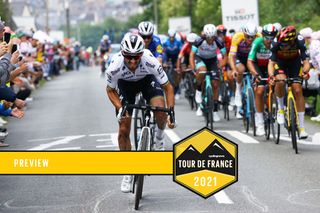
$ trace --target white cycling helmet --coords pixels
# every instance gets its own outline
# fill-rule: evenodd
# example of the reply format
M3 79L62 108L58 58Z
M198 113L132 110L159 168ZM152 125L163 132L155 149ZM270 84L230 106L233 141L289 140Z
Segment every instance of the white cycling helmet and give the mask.
M109 40L109 36L107 35L103 35L102 39L105 40Z
M169 29L168 32L168 36L171 37L175 37L176 33L177 32L173 29Z
M250 22L246 24L245 24L242 29L243 33L244 33L249 36L255 36L257 34L258 30L256 25Z
M127 33L124 37L121 42L121 51L125 54L141 54L144 50L145 44L144 46L144 41L141 36L135 34L129 33Z
M217 29L216 29L215 25L211 24L206 24L203 29L203 32L206 37L211 37L216 36Z
M305 38L311 38L311 36L313 31L309 26L308 28L304 28L300 30L300 34Z
M282 27L282 25L281 24L277 22L278 23L275 23L273 24L279 33L281 31Z
M154 27L152 23L150 22L141 22L138 26L139 34L144 36L148 36L152 35L154 31Z
M198 37L198 35L194 33L189 33L186 37L187 42L191 43L195 42Z

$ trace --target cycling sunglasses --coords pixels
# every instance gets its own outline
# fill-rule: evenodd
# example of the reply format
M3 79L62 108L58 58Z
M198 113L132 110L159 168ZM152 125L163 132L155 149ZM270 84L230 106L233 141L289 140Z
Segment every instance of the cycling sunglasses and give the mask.
M144 40L149 39L153 38L152 37L152 35L144 36L146 35L141 35L141 36Z
M245 35L246 39L254 40L255 38L255 36L253 36Z
M125 57L124 58L130 61L133 60L137 61L141 59L142 55L142 54L137 55L123 54L123 53L121 54Z
M274 37L264 36L264 39L270 41L274 40Z

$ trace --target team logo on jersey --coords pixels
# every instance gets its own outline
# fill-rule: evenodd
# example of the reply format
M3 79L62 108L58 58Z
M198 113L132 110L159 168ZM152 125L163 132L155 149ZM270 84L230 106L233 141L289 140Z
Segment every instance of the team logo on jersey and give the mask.
M154 64L149 64L151 63L146 62L146 66L152 68L156 67L155 66Z
M161 66L157 68L157 71L159 75L165 71L163 70L162 66Z
M120 68L116 69L118 70L111 71L112 76L113 75L117 74L120 70Z
M156 49L157 52L161 54L163 51L162 45L159 44Z

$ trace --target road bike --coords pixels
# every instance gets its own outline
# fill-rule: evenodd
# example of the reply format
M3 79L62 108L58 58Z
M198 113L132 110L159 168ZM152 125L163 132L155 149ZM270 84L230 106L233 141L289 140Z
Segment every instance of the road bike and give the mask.
M124 109L121 115L122 117L127 109L134 109L142 111L144 116L143 125L140 136L139 137L139 141L136 147L136 151L150 151L154 149L155 141L154 143L155 129L155 116L151 116L151 112L155 113L156 112L164 112L168 114L172 123L175 121L175 116L173 108L167 109L169 108L157 107L148 105L130 104L125 103ZM143 186L144 180L144 175L140 174L134 176L132 186L132 191L135 195L135 204L134 206L135 210L138 210L140 201L142 197ZM138 120L138 117L134 118Z
M202 100L201 106L200 106L202 110L206 120L206 127L211 128L209 129L213 130L213 90L211 84L211 72L214 72L212 71L207 71L205 75L205 84Z
M243 80L242 99L242 108L240 111L243 117L243 122L245 129L248 134L249 130L250 125L251 126L253 130L253 135L256 136L255 114L256 110L255 105L253 89L251 85L251 74L248 72L246 72L242 75L244 76Z
M297 137L299 138L299 130L298 132L299 126L298 116L297 112L296 103L292 90L292 83L299 81L301 82L301 78L286 78L288 79L275 80L275 82L278 82L283 81L286 83L287 87L286 105L285 108L285 122L284 127L287 129L288 133L291 138L293 149L294 149L296 154L298 154ZM278 144L280 140L280 126L277 122L278 130L279 130L277 136L276 144Z

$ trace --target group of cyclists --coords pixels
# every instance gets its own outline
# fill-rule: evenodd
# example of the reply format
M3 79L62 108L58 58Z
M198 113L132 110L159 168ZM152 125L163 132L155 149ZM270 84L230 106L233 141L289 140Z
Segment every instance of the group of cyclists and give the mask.
M267 84L275 85L275 92L278 105L277 121L281 126L285 121L284 114L285 106L284 102L285 90L285 84L283 80L289 77L295 79L292 84L292 90L296 100L299 124L299 136L301 140L308 137L304 124L304 116L305 106L302 91L302 79L307 79L310 66L304 38L296 30L294 26L281 27L280 23L268 24L262 27L261 32L258 32L258 27L252 23L245 24L240 31L231 36L227 36L227 29L222 25L216 26L212 24L206 24L200 34L190 33L185 38L177 39L176 30L168 29L168 39L162 44L161 39L154 34L154 26L151 22L143 21L138 26L138 33L127 33L121 43L121 50L118 54L114 55L106 72L107 80L107 94L115 108L117 118L119 122L119 131L118 138L120 150L131 151L130 134L132 110L122 113L124 103L134 104L136 95L141 92L144 98L150 105L164 107L174 107L174 103L179 97L180 91L179 87L181 77L185 71L193 71L195 79L195 101L200 105L202 101L204 78L209 72L213 94L213 120L217 123L220 119L218 112L219 106L219 87L221 80L220 75L226 71L231 89L230 96L230 106L236 108L236 116L239 120L243 115L241 94L243 77L244 72L250 72L254 86L256 111L255 117L257 130L256 135L261 136L265 134L263 114L264 100L264 91ZM155 140L157 149L163 150L164 130L166 123L170 129L175 127L175 123L170 122L165 113L159 112L155 114L157 125ZM121 186L122 192L129 192L133 176L124 176ZM179 78L174 78L163 69L169 66ZM199 106L196 112L198 116L202 116L202 110Z

